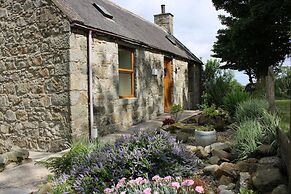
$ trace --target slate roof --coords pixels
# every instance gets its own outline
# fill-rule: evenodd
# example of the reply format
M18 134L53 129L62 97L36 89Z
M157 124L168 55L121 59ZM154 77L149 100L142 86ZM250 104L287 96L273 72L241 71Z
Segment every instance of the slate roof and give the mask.
M94 28L94 29L103 31L122 38L130 40L139 44L147 46L163 51L169 52L173 54L198 63L203 63L190 51L179 41L174 37L173 38L176 44L175 46L166 36L169 34L157 25L146 20L138 16L119 6L108 0L52 0L67 16L72 23L79 23L85 26ZM99 11L93 6L93 2L100 6L106 9L113 17L112 19L107 18Z

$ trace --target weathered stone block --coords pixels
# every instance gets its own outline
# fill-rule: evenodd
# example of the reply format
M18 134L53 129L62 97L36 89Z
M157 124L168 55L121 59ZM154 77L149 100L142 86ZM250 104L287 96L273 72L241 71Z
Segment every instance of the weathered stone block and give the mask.
M6 110L5 119L7 121L15 121L16 120L16 116L15 112L14 112L10 110L8 110L7 112Z

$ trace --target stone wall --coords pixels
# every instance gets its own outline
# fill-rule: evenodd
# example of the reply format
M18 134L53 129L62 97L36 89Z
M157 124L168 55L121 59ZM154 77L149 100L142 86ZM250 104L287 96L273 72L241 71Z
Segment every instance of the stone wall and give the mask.
M180 60L174 59L173 62L173 103L176 104L180 104L185 108L183 109L188 109L189 102L190 102L188 90L188 62Z
M70 38L70 62L69 66L70 72L70 100L71 124L72 136L75 138L82 136L85 137L89 137L89 123L88 100L88 59L87 57L88 53L87 42L88 32L80 31L82 30L73 29Z
M42 0L0 0L0 105L0 152L13 145L38 150L46 150L55 151L63 148L66 139L70 138L69 95L69 78L68 73L70 24L62 14L50 1Z
M118 90L118 84L119 80L118 73L118 45L116 42L108 40L103 37L97 37L95 36L93 40L93 54L92 59L93 63L94 85L94 122L99 131L99 134L103 135L118 130L125 129L132 125L155 117L163 112L163 80L162 71L159 71L159 75L155 76L152 76L152 68L163 69L163 55L147 51L143 49L135 49L135 98L131 99L119 99Z

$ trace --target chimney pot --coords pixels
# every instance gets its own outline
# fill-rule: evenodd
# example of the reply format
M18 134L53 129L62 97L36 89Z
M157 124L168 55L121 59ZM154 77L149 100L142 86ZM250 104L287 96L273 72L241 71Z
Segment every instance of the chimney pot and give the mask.
M163 3L161 6L161 13L164 14L165 14L165 5Z

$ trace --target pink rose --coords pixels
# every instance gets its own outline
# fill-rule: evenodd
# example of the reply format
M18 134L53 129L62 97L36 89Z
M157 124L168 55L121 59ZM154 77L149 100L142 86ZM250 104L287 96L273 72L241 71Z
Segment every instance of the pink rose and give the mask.
M114 190L109 188L105 188L104 191L104 193L113 193Z
M178 182L172 182L171 184L170 182L170 187L172 187L176 189L178 189L180 187L180 183Z
M154 194L159 194L159 193L155 191Z
M119 194L126 194L126 191L124 191Z
M190 179L186 180L182 182L182 186L192 186L194 183L194 181Z
M158 181L162 178L158 175L154 175L156 176L152 177L152 180L154 181Z
M195 189L196 192L200 193L204 193L204 188L201 186L196 186Z
M172 177L171 176L168 176L164 177L164 180L167 181L171 181L172 179Z
M152 189L151 188L147 188L143 190L143 194L151 194Z
M123 185L125 182L126 178L123 177L123 178L119 180L119 183Z

